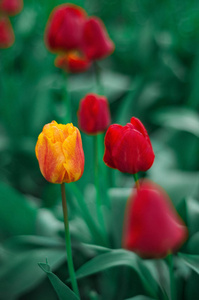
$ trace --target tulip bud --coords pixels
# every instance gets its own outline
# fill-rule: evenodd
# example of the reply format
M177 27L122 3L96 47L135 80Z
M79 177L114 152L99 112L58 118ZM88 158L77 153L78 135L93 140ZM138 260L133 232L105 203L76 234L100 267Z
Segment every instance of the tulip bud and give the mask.
M131 123L127 123L127 125L123 126L116 124L111 125L108 129L105 138L105 148L104 161L107 166L117 169L122 172L127 173L134 174L141 171L147 171L152 165L154 161L155 156L152 147L148 134L144 126L138 118L131 118Z
M0 0L0 11L5 13L6 14L10 16L13 16L17 14L22 10L23 6L23 0Z
M95 17L88 18L84 25L82 44L82 47L83 51L90 60L96 60L101 59L108 56L109 55L114 51L114 45L112 41L109 37L105 27L103 23L99 18Z
M80 73L85 71L91 66L91 62L85 57L80 55L77 51L72 51L74 52L69 52L64 55L60 55L56 57L55 62L55 66L64 70L69 73Z
M131 196L128 202L124 226L123 243L123 247L137 253L141 256L147 258L161 258L172 252L177 251L187 238L188 232L183 222L177 213L165 191L157 185L149 181L143 181L139 190Z
M65 182L67 183L71 182L76 181L81 178L84 168L84 154L82 146L81 136L79 130L71 123L64 125L58 124L54 121L50 122L52 123L46 124L43 128L42 133L39 135L35 150L41 172L44 177L48 181L52 183L61 183Z
M110 114L109 105L106 97L97 95L95 94L89 94L84 98L82 99L79 106L78 117L78 121L80 129L84 132L88 134L96 134L102 132L104 132L110 123Z
M8 17L6 16L0 16L0 48L6 48L11 47L15 40L15 38L12 26Z
M45 40L46 44L50 51L55 52L72 50L79 47L81 43L82 39L82 34L83 26L86 16L86 12L82 8L72 4L64 4L56 7L52 12L48 21L47 26L45 32Z

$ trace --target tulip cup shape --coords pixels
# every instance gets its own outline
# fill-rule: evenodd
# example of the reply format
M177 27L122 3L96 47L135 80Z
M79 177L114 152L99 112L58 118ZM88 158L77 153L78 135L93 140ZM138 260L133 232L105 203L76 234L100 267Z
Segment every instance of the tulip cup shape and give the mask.
M147 171L152 165L154 161L155 156L152 147L148 134L144 126L138 118L132 117L131 122L124 126L116 124L111 125L108 129L105 138L105 146L104 161L107 166L117 169L122 172L126 173L135 174L141 171Z
M72 4L64 4L56 7L52 12L50 16L46 27L45 34L45 41L48 49L53 52L64 52L75 49L80 47L82 40L82 35L83 25L85 21L86 17L86 12L82 8Z
M46 180L52 183L67 183L76 181L81 178L84 170L84 152L83 152L81 136L79 130L70 123L65 125L59 124L53 120L51 123L47 124L43 127L42 133L39 135L37 143L35 148L36 156L38 160L40 169L42 174Z
M113 42L112 41L109 37L105 27L103 23L100 18L94 17L92 17L87 19L84 25L82 43L82 47L83 51L88 58L88 59L92 60L96 60L104 58L108 56L113 52L115 47Z
M175 209L167 194L162 188L150 181L146 180L141 183L140 189L130 197L127 204L126 213L124 224L123 241L123 246L124 248L135 252L141 256L147 258L159 258L164 257L168 254L178 250L180 246L184 243L187 238L188 232L183 222L175 210Z
M23 6L23 0L0 0L0 11L10 16L13 16L17 14L22 10Z
M0 18L0 48L8 48L12 46L15 40L15 38L12 26L8 17L6 16L1 15Z
M73 51L66 53L67 54L57 56L55 60L55 66L62 69L67 72L70 73L79 73L84 72L89 69L89 68L91 65L91 63L86 57L79 54L78 51Z
M104 96L100 96L96 94L87 94L80 102L78 114L78 118L79 128L84 132L88 134L94 135L105 131L109 125L110 123L110 111L108 102L106 97Z

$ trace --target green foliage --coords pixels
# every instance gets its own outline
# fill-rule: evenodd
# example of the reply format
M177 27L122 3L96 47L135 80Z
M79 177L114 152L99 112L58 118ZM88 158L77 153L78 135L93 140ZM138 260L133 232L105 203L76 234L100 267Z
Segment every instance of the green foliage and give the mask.
M198 293L199 239L199 110L199 21L198 1L116 0L112 1L98 0L75 0L71 2L85 7L89 15L96 15L102 18L115 45L115 50L112 55L99 63L102 88L110 103L112 123L127 124L132 116L139 117L148 130L156 156L154 164L147 174L140 174L140 177L148 177L160 185L166 190L188 228L189 234L188 239L174 259L177 299L187 300L194 299ZM78 299L70 289L64 242L63 214L61 209L60 186L47 183L42 177L34 151L38 135L44 125L55 119L60 123L66 113L64 98L66 83L61 71L55 68L54 63L55 56L46 49L43 37L47 20L53 8L65 1L41 1L25 0L23 12L11 18L16 38L14 45L8 49L0 49L0 240L0 299L20 300L31 299ZM168 266L166 260L143 260L135 254L121 249L124 214L127 200L134 184L132 176L109 169L103 164L103 135L101 136L100 157L100 170L102 175L100 179L104 218L110 245L106 243L97 218L93 180L93 168L92 137L82 134L83 145L85 154L85 171L80 181L73 185L66 186L74 262L82 299L105 300L133 300L171 299ZM77 126L77 112L80 100L87 92L96 92L98 88L93 67L87 73L69 75L68 89L72 102L72 122ZM50 264L45 264L46 257Z
M73 300L78 300L79 298L61 281L59 279L56 275L52 273L49 265L48 264L40 263L39 264L40 268L46 273L51 283L57 294L59 299L62 300L68 299Z

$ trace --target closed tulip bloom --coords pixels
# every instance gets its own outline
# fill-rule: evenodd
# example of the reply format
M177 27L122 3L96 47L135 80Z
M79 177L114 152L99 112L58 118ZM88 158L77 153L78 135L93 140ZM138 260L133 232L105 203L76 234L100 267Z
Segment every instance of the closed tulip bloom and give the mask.
M87 94L81 101L79 106L78 117L78 121L80 129L84 132L88 134L93 134L93 135L98 133L103 132L106 130L110 123L110 114L109 105L106 97L97 95L98 94Z
M84 25L82 44L82 47L83 51L90 60L96 60L104 58L108 56L113 52L115 47L113 42L112 41L109 37L105 27L103 23L99 18L95 17L88 18Z
M12 46L15 40L15 38L12 26L8 17L6 16L0 16L0 48L7 48Z
M136 253L143 257L150 258L161 258L172 252L177 251L187 238L188 232L183 222L177 213L165 191L155 184L149 181L143 181L139 190L131 196L127 205L127 208L124 226L123 247Z
M122 172L127 173L134 174L141 171L147 171L152 165L154 161L155 156L152 147L148 134L144 126L138 118L132 117L130 123L127 123L127 125L123 126L116 124L111 125L108 129L105 138L105 148L104 161L107 166L117 169Z
M64 70L69 73L79 73L84 72L89 69L89 68L91 65L91 63L85 56L81 55L76 51L71 51L73 52L65 53L67 54L57 56L55 60L55 66Z
M82 40L82 35L83 25L85 21L86 16L86 12L82 8L72 4L64 4L55 8L52 12L48 21L47 26L45 32L45 38L46 44L50 51L55 52L63 52L74 49L79 48Z
M13 16L17 14L22 10L23 6L23 0L0 0L0 11L5 13L6 14L10 16Z
M76 181L82 176L84 168L84 152L83 152L81 136L79 130L70 123L65 125L59 124L53 120L51 123L45 125L40 135L39 135L35 150L41 172L44 177L48 181L52 183L67 183L71 182Z

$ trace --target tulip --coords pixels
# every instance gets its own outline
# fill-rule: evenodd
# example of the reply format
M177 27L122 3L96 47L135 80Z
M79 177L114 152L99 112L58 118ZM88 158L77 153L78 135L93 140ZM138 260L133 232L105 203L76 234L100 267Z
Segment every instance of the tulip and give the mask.
M66 54L57 56L55 60L55 66L64 70L67 72L72 73L80 73L85 71L91 66L91 62L85 57L80 55L77 51L67 52Z
M11 47L15 40L15 38L12 26L8 17L6 16L2 16L1 14L0 19L0 48L6 48Z
M79 130L71 123L64 125L58 124L54 121L50 122L52 123L46 124L43 128L42 133L39 135L35 150L41 172L44 177L48 181L52 183L67 183L71 182L76 181L81 178L84 168L84 154L82 146L81 136Z
M106 97L97 95L95 94L88 94L81 100L78 113L78 121L80 129L84 132L88 134L92 134L94 135L101 132L104 132L107 128L110 123L110 114L109 105Z
M135 174L141 171L147 171L152 165L154 161L155 156L152 147L148 134L144 126L138 118L132 117L131 119L131 123L127 123L127 125L123 126L116 124L111 125L108 129L105 138L105 148L104 161L107 166L117 169L122 172L126 173Z
M114 50L114 45L112 41L109 37L105 27L103 23L99 18L95 17L90 17L92 18L87 19L84 25L82 43L82 47L83 51L87 57L91 60L96 60L104 58L111 54Z
M166 255L175 251L184 243L187 237L187 229L177 213L165 191L157 185L149 181L143 181L139 190L130 197L127 207L124 229L123 242L123 247L139 254L140 256L150 258L160 258L166 256Z
M82 8L72 4L64 4L56 7L52 12L48 21L47 26L45 32L45 40L46 44L50 51L55 52L64 52L78 48L79 48L82 40L82 35L83 25L85 21L86 17L86 12Z
M17 14L22 10L23 6L23 0L0 0L0 11L5 13L6 14L10 16L13 16Z

